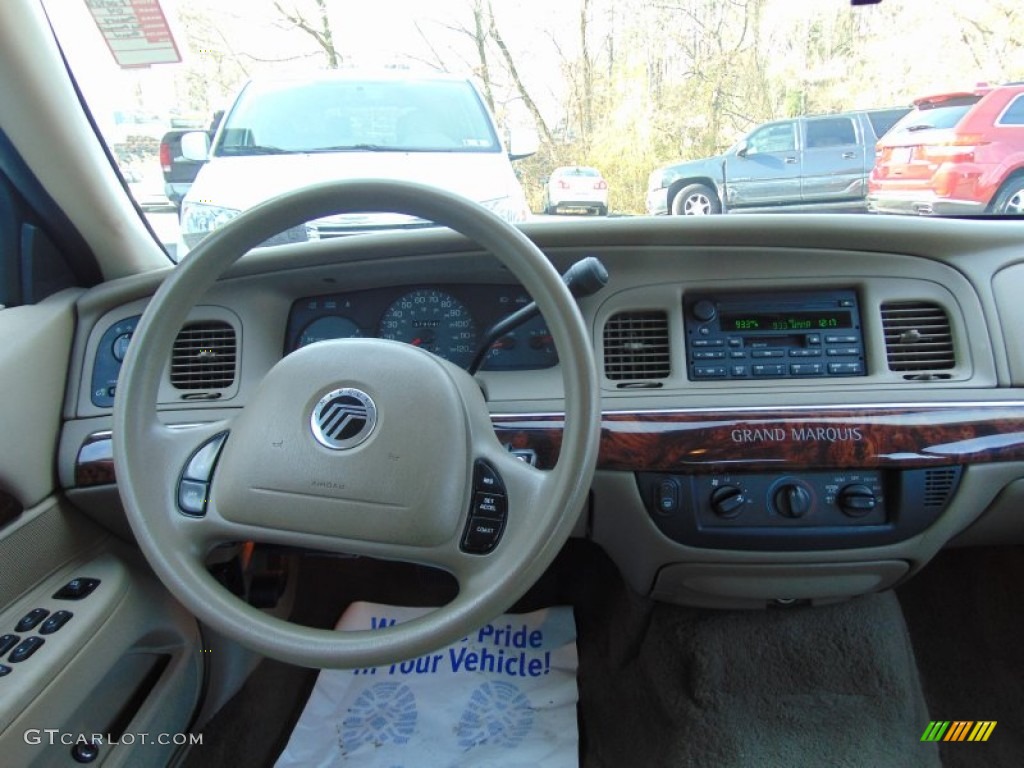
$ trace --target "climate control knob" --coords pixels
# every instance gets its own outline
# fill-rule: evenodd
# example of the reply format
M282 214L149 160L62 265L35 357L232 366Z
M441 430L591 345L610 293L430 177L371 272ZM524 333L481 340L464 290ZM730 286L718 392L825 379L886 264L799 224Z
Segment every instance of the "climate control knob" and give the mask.
M800 518L806 515L811 509L813 499L811 494L805 486L794 482L782 484L777 488L773 497L774 507L781 515L791 518Z
M837 496L837 504L842 512L848 516L856 518L862 517L870 513L876 507L878 500L873 490L865 484L852 484L841 489Z
M743 488L731 485L725 485L715 489L711 495L710 501L712 510L717 516L727 519L737 517L747 500Z

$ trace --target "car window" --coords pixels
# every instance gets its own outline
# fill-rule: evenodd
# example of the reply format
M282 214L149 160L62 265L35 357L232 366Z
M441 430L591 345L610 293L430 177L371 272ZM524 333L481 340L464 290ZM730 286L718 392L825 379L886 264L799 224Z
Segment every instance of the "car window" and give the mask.
M792 151L796 148L795 123L782 123L767 126L754 132L748 139L747 148L748 154Z
M1024 93L1013 99L996 122L1001 125L1024 125Z
M973 105L979 101L981 97L967 97L937 104L924 104L908 114L897 123L892 129L893 133L903 132L907 131L912 132L921 130L954 128L967 113Z
M499 151L500 146L481 104L468 82L337 79L315 82L255 83L248 86L227 118L214 151L214 155L243 155L276 150L288 152L313 152L369 146L378 148L393 147L408 150L437 149L462 152Z
M874 131L876 137L882 137L903 117L910 111L904 107L903 109L881 110L873 111L866 113Z
M808 149L837 146L852 145L858 143L852 118L843 118L829 118L810 120L806 121L806 135L807 141L806 145Z

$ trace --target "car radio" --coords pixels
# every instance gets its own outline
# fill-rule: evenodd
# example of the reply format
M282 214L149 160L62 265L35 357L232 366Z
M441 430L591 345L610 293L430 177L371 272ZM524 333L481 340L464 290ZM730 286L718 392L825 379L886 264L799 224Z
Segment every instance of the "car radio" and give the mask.
M856 292L852 290L726 294L689 294L684 297L684 323L686 334L688 376L690 380L729 379L737 380L855 376L866 375L863 338Z

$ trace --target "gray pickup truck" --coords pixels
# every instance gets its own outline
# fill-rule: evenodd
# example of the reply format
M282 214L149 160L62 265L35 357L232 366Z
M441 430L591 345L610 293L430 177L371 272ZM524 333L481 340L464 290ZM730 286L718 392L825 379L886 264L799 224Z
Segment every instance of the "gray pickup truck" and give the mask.
M893 124L909 111L910 107L859 111L837 114L796 117L762 124L724 153L718 156L662 166L649 176L646 205L648 214L704 215L743 211L752 212L783 209L802 210L866 210L866 180L874 163L876 142Z

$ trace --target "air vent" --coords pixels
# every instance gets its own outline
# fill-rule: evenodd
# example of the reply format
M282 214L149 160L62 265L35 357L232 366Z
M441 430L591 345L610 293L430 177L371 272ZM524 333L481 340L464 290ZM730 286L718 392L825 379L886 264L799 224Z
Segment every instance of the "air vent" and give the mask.
M947 468L935 468L926 470L923 497L923 505L928 508L942 509L946 506L959 481L961 471L961 467L949 467Z
M606 378L617 381L665 379L670 373L669 337L667 314L663 312L651 311L647 312L625 312L614 315L607 321L604 331L604 366Z
M922 373L951 369L956 365L949 319L944 309L935 304L925 302L885 303L881 309L882 319L887 351L888 367L895 372L912 372L919 375L904 378L919 378Z
M190 323L181 330L174 344L171 365L171 383L175 388L185 390L205 390L226 388L234 383L236 364L236 338L234 329L227 323L220 321Z

